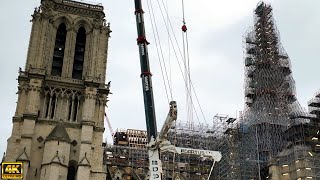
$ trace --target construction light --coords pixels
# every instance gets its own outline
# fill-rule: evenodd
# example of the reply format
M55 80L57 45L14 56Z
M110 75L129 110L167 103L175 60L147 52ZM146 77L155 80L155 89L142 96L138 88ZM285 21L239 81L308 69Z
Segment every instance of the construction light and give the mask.
M294 163L298 163L300 161L298 160Z
M284 176L290 175L287 173L283 173L285 174L281 174Z
M288 165L284 165L281 167L288 167Z
M120 157L121 159L125 159L127 157L121 156Z
M314 155L310 152L308 152L310 156L312 156Z
M311 170L311 168L306 168L306 170Z
M317 133L318 135L320 132L320 130L318 130Z
M318 141L318 138L314 137L313 136L312 140L317 141Z
M297 172L301 170L299 169L297 169Z
M307 177L307 179L312 179L312 177Z

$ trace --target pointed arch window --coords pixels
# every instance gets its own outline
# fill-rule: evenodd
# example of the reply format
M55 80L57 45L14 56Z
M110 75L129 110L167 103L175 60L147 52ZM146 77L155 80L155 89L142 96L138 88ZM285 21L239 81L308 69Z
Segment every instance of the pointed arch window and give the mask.
M78 113L79 111L79 107L80 103L79 98L78 96L72 96L74 97L70 97L69 100L68 115L68 120L72 122L76 122L77 120Z
M86 31L84 27L80 27L82 28L79 28L76 39L76 44L75 48L74 61L73 65L72 78L77 79L82 79L83 70L84 58L85 53L86 37Z
M47 93L49 94L45 95L44 103L45 107L44 112L44 118L52 119L54 118L56 113L57 101L58 99L56 94L54 93Z
M56 76L61 76L62 72L62 70L64 54L66 39L67 32L66 27L67 26L63 23L61 23L58 28L56 36L54 51L52 66L51 75Z

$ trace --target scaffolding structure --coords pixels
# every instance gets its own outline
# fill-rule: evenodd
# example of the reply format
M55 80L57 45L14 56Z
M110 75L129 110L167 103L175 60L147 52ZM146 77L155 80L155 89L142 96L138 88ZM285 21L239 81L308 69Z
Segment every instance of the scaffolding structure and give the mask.
M148 165L148 157L147 150L145 146L147 143L147 133L146 131L130 129L124 130L126 129L117 129L113 137L113 145L108 144L105 148L104 153L105 164L107 164L108 170L108 174L111 179L134 179L145 178L147 174L149 166Z
M286 146L270 163L270 175L271 179L296 179L300 180L311 179L320 180L320 144L319 140L320 136L320 94L317 93L315 98L313 98L308 102L309 110L309 117L304 117L310 121L306 122L302 122L299 120L297 121L293 116L293 123L291 123L284 133L287 142Z
M168 138L175 146L188 148L208 150L219 150L219 146L221 146L221 143L226 135L224 132L228 130L228 124L233 123L237 119L224 115L218 114L213 117L213 124L194 124L190 125L190 123L186 122L179 122L173 126L169 132ZM167 159L171 159L172 161L167 163L175 164L175 168L169 169L166 172L168 173L164 175L171 179L170 174L182 174L187 179L207 179L210 169L212 165L212 162L207 160L203 160L200 158L187 155L177 155L174 158L171 154L167 153L166 154L162 154L163 160ZM215 179L215 175L209 178L211 179ZM216 170L216 164L214 168ZM173 162L173 158L175 159Z
M129 129L127 130L117 130L114 136L114 145L107 145L105 149L105 163L107 164L110 175L113 178L119 177L119 179L144 179L146 177L148 170L148 159L147 150L145 147L147 140L146 131ZM192 125L192 129L189 122L178 122L171 127L168 134L168 138L171 143L176 146L196 149L213 150L218 150L227 135L228 129L236 120L225 115L216 115L213 119L213 123L209 125L205 124ZM181 155L170 153L161 153L162 164L163 168L163 177L166 179L193 179L198 180L207 179L212 165L212 161L203 159L192 155ZM134 178L134 176L140 177L138 178Z
M300 180L311 179L320 180L320 89L308 103L309 112L303 109L297 100L294 80L292 74L290 60L280 42L280 37L272 13L272 7L268 4L261 2L254 11L254 27L247 32L244 38L245 55L244 59L245 71L245 109L240 114L238 119L218 114L214 116L212 124L190 124L190 122L178 122L171 127L168 134L168 139L174 146L181 147L220 151L222 155L221 161L215 164L213 175L210 179L219 180L263 180L267 179L278 180L289 180L293 179ZM113 179L144 179L148 172L148 156L146 147L147 141L147 131L129 129L118 131L114 135L114 145L106 145L104 159L108 167L109 177ZM190 155L175 155L171 153L161 153L164 179L189 179L200 180L207 179L212 162Z
M239 162L240 155L239 157L240 150L241 134L240 132L239 121L233 118L229 118L225 119L220 119L220 121L217 121L213 124L218 125L220 125L223 133L220 140L218 142L218 148L222 155L222 159L217 164L215 167L214 172L214 179L219 180L224 180L237 179L240 175L240 160ZM241 117L241 112L240 114L240 119Z
M254 11L254 27L245 35L245 58L244 62L245 66L245 106L243 119L240 119L240 124L241 144L239 156L240 160L240 170L241 174L240 179L269 179L273 171L269 168L276 158L280 156L284 158L290 159L292 155L291 151L295 152L302 148L305 153L309 147L307 142L303 148L292 144L299 144L302 139L306 139L312 131L310 128L300 128L304 133L300 133L296 132L296 126L303 127L305 123L310 125L310 117L307 112L303 110L296 98L295 85L292 75L290 60L280 42L280 37L273 18L271 5L261 2ZM280 174L282 175L272 179L286 179L287 173ZM299 138L293 137L294 131Z

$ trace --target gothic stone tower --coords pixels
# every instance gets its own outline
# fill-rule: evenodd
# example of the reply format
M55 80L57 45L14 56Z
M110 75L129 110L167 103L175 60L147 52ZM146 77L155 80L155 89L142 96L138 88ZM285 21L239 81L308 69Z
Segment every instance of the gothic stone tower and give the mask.
M106 175L103 160L103 140L105 107L109 90L109 86L105 84L108 42L110 30L104 19L103 6L90 4L69 0L41 0L41 6L35 9L32 19L32 28L27 59L24 71L20 70L18 81L18 99L16 111L13 120L13 127L12 134L8 141L5 161L24 161L25 180L106 180Z

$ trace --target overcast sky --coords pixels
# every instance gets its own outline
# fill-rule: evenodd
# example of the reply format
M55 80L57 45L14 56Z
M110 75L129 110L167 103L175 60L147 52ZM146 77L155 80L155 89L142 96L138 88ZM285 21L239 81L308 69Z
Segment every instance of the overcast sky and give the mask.
M243 84L244 86L243 47L242 42L244 33L253 23L253 10L259 0L207 0L191 1L185 0L185 11L188 30L190 55L191 77L203 111L205 119L208 123L212 123L212 117L218 113L236 116L237 112L243 110L244 105ZM109 43L109 53L107 69L107 81L112 81L111 88L113 94L109 96L109 100L107 112L113 129L122 128L128 128L145 129L145 122L142 89L140 76L140 65L136 40L137 36L134 13L134 0L129 1L107 0L95 0L104 4L106 20L111 23L112 34ZM298 98L303 107L307 107L307 102L320 87L319 69L320 37L319 31L320 27L320 0L273 0L274 16L281 35L281 41L291 59L293 75L296 82ZM12 116L14 115L17 98L17 79L19 67L24 67L31 28L31 15L35 7L40 4L40 0L19 1L15 0L4 0L0 8L1 35L0 48L0 66L1 90L0 117L2 122L0 134L0 153L6 151L6 140L10 137L12 126ZM171 47L169 52L168 39L157 1L154 1L153 6L165 60L168 65L170 58L173 90L173 98L178 104L178 119L182 121L186 120L185 95L182 77ZM149 48L150 59L154 90L158 129L159 131L168 112L168 105L165 93L153 35L146 0L144 4L147 38L150 43ZM181 48L181 29L182 13L180 0L168 0L168 8L171 22ZM110 135L107 125L105 135ZM201 114L197 105L197 114ZM200 122L204 122L204 118L200 117ZM194 117L195 124L199 121Z

